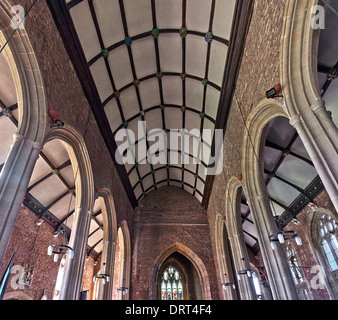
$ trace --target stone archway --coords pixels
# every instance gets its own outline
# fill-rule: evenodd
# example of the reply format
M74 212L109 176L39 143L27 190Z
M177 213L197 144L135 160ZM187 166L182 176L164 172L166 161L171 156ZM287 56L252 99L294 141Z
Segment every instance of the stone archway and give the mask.
M6 0L0 1L0 42L1 46L5 45L6 41L10 39L3 51L11 71L16 89L19 113L18 130L14 137L11 149L0 175L0 212L2 213L0 219L0 263L6 250L21 204L22 204L28 184L39 153L42 148L44 138L48 129L48 116L46 100L43 81L38 63L33 49L25 29L18 29L12 38L13 29L7 27L11 25L12 14L11 13L11 4Z
M74 259L66 259L65 271L62 286L60 293L60 300L77 300L80 295L83 271L84 267L89 230L94 203L94 181L90 159L82 136L78 133L70 126L65 124L63 128L55 128L50 130L43 143L46 143L54 139L58 139L66 143L71 163L72 163L75 178L76 200L74 213L74 217L71 235L69 242L69 246L73 248L74 252Z
M331 117L331 113L326 110L324 101L321 97L317 77L317 59L320 29L314 29L311 22L314 16L312 9L321 2L318 0L288 0L286 3L286 15L285 13L281 50L281 82L284 99L285 107L289 117L291 125L296 129L335 207L338 212L338 167L336 164L338 145L338 131Z
M207 271L202 260L191 250L185 246L180 243L176 242L163 251L155 260L151 269L150 277L149 290L149 296L150 300L156 300L158 295L157 290L157 281L158 277L161 267L168 257L177 252L181 254L189 260L193 265L197 271L202 290L202 294L203 300L211 300L211 296L209 279Z
M264 137L266 125L273 119L277 117L288 117L281 104L276 101L270 101L266 99L260 103L248 117L246 125L247 130L244 134L243 147L242 151L243 157L242 167L243 177L242 185L246 192L247 202L250 208L257 231L259 244L264 262L268 275L274 299L279 300L298 300L297 292L293 282L287 260L283 249L280 245L275 252L272 250L268 236L270 234L277 232L277 227L272 215L268 192L263 177L263 162L262 158Z
M117 231L117 220L115 206L114 202L113 197L110 190L106 188L103 188L98 191L98 197L100 201L101 205L101 209L103 217L103 249L101 263L101 267L100 272L106 274L110 275L111 280L114 274L114 259L116 247ZM100 286L98 295L100 300L112 300L113 282L109 280L104 286Z
M237 272L243 269L250 270L249 262L249 258L245 243L244 235L241 222L240 224L240 211L239 209L241 192L243 187L240 181L235 177L231 177L228 181L226 189L226 198L225 202L226 214L226 222L227 230L229 230L229 240L231 245L231 249L234 257L234 264ZM251 280L247 277L242 277L241 281L238 281L240 295L243 300L254 300L257 298Z
M121 224L121 228L123 236L124 248L124 253L123 257L124 261L123 268L123 281L122 286L128 290L125 293L122 297L123 300L129 300L130 275L131 269L131 243L129 230L127 222L124 219Z

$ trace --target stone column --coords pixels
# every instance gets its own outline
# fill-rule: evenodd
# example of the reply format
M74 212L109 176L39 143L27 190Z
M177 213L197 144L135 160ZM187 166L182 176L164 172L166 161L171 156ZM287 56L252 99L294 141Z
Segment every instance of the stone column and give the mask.
M105 241L105 251L104 260L102 264L102 269L101 267L102 272L109 275L110 277L110 281L103 286L103 292L102 297L100 296L101 301L102 300L112 300L113 287L114 273L114 262L116 246L116 242L113 242L112 245L109 241Z
M338 142L337 129L330 120L327 112L323 106L317 106L305 115L302 116L298 115L291 117L290 123L297 131L315 167L317 172L321 179L337 212L338 212L338 168L337 163L338 153ZM328 130L335 139L333 140L326 134Z
M254 223L257 229L259 243L267 273L274 300L299 300L298 296L288 263L286 255L282 246L278 243L276 250L273 250L270 243L269 235L278 232L278 229L274 219L269 200L268 194L262 193L250 199L247 199L253 217Z
M87 209L77 208L74 214L74 220L72 226L72 230L69 245L74 251L74 256L72 260L68 255L66 261L65 268L65 272L61 289L60 294L60 300L78 300L80 295L81 286L84 266L85 261L86 257L86 251L90 226L92 211L88 211Z
M242 296L243 300L256 300L257 298L252 281L252 277L250 277L246 274L241 274L243 275L238 274L239 271L248 270L250 269L249 260L245 243L243 233L238 233L238 231L235 235L237 239L237 249L238 247L237 256L237 260L238 268L236 276L238 277L238 283L240 286Z
M11 149L1 173L0 178L0 264L6 251L6 250L19 211L24 199L31 176L40 152L42 148L42 144L27 139L23 136L19 134L15 134L13 143Z

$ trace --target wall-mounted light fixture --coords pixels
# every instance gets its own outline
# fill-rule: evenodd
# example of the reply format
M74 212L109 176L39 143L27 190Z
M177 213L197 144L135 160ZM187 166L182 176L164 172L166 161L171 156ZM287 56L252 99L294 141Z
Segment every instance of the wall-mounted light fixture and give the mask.
M228 286L229 288L230 286L234 289L236 289L236 287L234 283L228 282L224 282L226 283L222 283L222 288L226 291ZM225 274L224 274L226 278L227 276L226 272Z
M102 280L102 283L105 284L110 282L110 275L106 274L98 274L93 277L93 282L96 282L97 279Z
M273 99L279 97L283 97L281 94L280 96L281 86L282 85L278 84L276 85L272 88L266 92L266 97L269 99Z
M121 291L124 297L127 293L128 295L128 288L124 287L120 287L116 289L117 294L119 290L120 291Z
M64 122L59 119L59 115L58 114L55 110L51 109L49 111L49 115L51 119L52 123L50 126L50 128L57 127L62 128L64 126Z
M242 269L244 270L239 270L237 274L237 279L240 280L241 280L240 276L243 275L247 275L248 277L252 277L252 270L250 269ZM245 259L245 258L241 258L241 259L244 263Z
M274 218L278 228L278 232L269 235L270 243L273 250L275 250L277 247L276 243L278 242L282 244L286 243L284 242L286 241L294 238L298 246L302 245L302 239L298 236L297 232L292 230L284 231L279 222L279 216L274 216Z

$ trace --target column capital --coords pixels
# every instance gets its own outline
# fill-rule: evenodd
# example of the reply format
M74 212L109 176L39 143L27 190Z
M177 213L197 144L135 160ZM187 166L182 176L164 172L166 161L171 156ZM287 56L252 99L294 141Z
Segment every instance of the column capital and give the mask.
M325 104L324 100L320 99L316 100L310 107L311 109L314 113L318 113L321 109L325 109Z
M289 124L295 128L297 128L297 126L302 122L302 118L299 114L295 114L297 115L294 115L291 117L289 122L291 123Z

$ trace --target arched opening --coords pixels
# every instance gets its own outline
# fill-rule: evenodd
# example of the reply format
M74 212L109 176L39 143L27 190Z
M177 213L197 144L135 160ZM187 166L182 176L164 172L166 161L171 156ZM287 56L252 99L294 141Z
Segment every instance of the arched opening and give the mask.
M337 109L338 91L338 79L337 81L338 73L338 22L337 17L338 5L337 1L327 0L325 7L325 14L324 18L325 28L320 30L320 35L319 40L317 64L318 62L318 82L320 94L325 103L326 109L331 112L333 122L338 129L338 113Z
M277 231L277 226L273 217L269 196L263 175L264 171L264 143L266 136L266 125L273 119L277 117L287 117L281 105L275 101L270 101L266 99L261 102L248 117L246 127L243 144L243 161L242 165L243 179L243 187L246 192L246 197L249 204L253 219L256 226L260 250L261 250L265 268L264 274L268 275L271 291L274 299L278 300L289 299L298 299L294 283L290 281L291 276L284 250L280 247L274 252L271 247L269 235Z
M42 141L47 131L47 109L43 83L35 55L25 30L21 29L17 30L15 38L11 36L13 30L9 26L12 18L11 11L11 4L5 0L0 3L0 67L1 71L0 82L0 124L2 131L2 138L0 146L0 209L1 213L0 220L0 262L3 260L14 226L36 159L42 145ZM11 37L11 41L6 41Z
M250 210L242 209L246 204L244 192L240 182L237 178L233 177L229 179L227 186L226 201L226 219L229 231L229 237L231 250L234 257L234 270L236 278L236 288L239 299L244 300L254 300L257 298L255 293L251 275L250 264L249 251L253 253L252 239L256 245L257 239L252 234L256 235L253 223L248 217ZM246 233L244 233L243 225L249 221L251 222L246 226Z
M120 228L119 226L116 244L114 266L113 289L113 300L122 300L126 292L123 290L124 278L124 265L125 247L123 234L121 226Z
M182 271L182 276L186 281L186 285L187 291L184 300L206 300L210 299L210 288L207 271L203 263L197 255L188 248L179 243L175 243L164 251L154 262L154 266L151 270L150 285L150 300L161 300L161 289L162 280L161 278L164 272L169 265L177 266L178 270ZM184 284L182 281L183 291L184 289Z
M237 277L234 275L235 269L234 259L230 244L229 237L227 230L226 222L226 218L224 215L223 217L219 215L216 220L215 226L216 226L215 234L216 238L216 249L221 282L222 284L220 289L223 293L223 298L226 300L234 300L239 299L240 295L238 289Z
M185 300L202 300L202 291L197 271L189 260L185 256L175 251L173 254L169 256L160 269L157 280L157 284L158 300L172 300L176 301Z
M0 77L0 125L2 136L0 147L0 174L5 162L7 157L10 151L10 148L13 142L13 136L18 130L19 117L18 104L16 89L11 71L9 65L3 51L0 55L0 68L1 72Z
M116 240L118 236L117 229L117 220L114 201L110 189L104 188L96 187L97 195L91 219L91 223L88 238L88 243L86 264L85 271L87 273L83 278L87 283L89 299L98 300L111 300L113 291L113 274L114 270L115 246Z
M80 296L85 258L91 217L94 205L94 188L92 168L87 150L83 138L74 130L66 124L61 128L54 128L46 135L45 143L57 139L61 140L67 147L67 151L73 168L74 176L74 187L71 191L71 194L76 194L74 206L74 210L72 212L69 205L66 210L67 214L59 223L67 226L76 232L70 232L68 245L73 251L72 253L73 259L66 259L65 272L60 298L61 300L78 299Z

